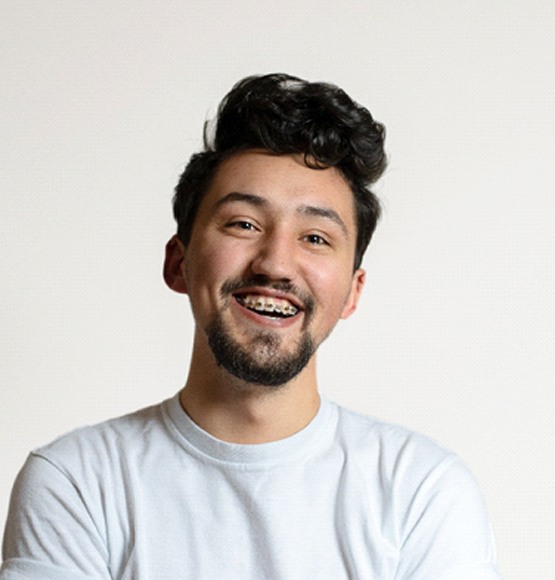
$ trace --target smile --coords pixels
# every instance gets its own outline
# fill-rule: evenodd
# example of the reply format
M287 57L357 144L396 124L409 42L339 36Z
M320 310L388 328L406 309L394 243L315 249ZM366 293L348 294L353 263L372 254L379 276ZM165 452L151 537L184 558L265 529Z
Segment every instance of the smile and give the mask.
M282 318L289 318L296 315L300 309L284 299L279 299L274 297L264 296L256 294L235 295L236 300L247 309L258 313L267 316Z

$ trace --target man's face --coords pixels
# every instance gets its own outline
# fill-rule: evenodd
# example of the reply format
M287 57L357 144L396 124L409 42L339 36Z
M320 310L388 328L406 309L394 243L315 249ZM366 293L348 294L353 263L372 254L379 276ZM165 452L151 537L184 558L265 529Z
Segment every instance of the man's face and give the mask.
M301 156L271 154L252 150L236 154L222 163L201 203L189 243L184 252L183 273L197 326L219 365L240 379L249 383L276 386L288 382L301 371L340 318L347 318L355 308L364 279L363 270L353 271L356 236L354 201L349 185L338 171L332 168L317 170L306 167Z

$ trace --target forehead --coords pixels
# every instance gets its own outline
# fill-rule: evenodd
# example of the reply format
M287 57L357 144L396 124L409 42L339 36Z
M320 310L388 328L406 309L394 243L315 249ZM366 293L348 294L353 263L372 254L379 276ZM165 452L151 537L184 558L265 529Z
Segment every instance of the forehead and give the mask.
M233 192L258 196L265 200L266 206L274 211L292 211L301 206L309 206L327 208L337 212L349 228L354 228L355 216L354 197L349 184L340 171L332 167L320 169L314 169L307 166L302 155L279 155L260 150L250 150L234 154L220 164L201 204L201 209L212 211L221 199Z

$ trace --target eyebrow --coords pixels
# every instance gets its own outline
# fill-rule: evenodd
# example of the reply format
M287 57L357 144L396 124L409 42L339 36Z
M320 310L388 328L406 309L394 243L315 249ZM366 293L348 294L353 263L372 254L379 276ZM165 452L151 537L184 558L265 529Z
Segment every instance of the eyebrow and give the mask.
M215 207L217 208L228 203L237 202L242 202L257 206L266 206L270 203L264 198L260 196L252 194L247 193L235 192L230 192L216 202Z
M296 210L299 214L320 217L331 221L339 226L346 237L350 236L349 235L348 229L344 221L336 211L330 208L310 205L302 205Z
M303 204L297 208L296 212L301 215L313 216L326 219L338 225L341 229L345 237L349 237L348 229L344 221L336 211L330 208L326 207ZM230 192L216 202L215 208L217 208L229 203L238 202L247 203L259 207L266 207L271 204L266 198L253 194L240 192Z

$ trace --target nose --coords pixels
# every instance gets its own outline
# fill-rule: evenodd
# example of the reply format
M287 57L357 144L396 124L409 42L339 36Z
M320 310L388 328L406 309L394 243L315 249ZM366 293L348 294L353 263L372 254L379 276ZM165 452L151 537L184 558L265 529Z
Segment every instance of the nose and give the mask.
M264 276L270 279L284 281L291 281L295 278L296 272L296 256L294 243L289 236L276 232L274 232L261 239L256 254L251 263L251 267L254 274Z

